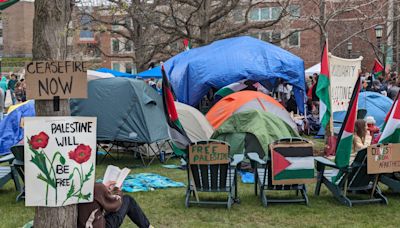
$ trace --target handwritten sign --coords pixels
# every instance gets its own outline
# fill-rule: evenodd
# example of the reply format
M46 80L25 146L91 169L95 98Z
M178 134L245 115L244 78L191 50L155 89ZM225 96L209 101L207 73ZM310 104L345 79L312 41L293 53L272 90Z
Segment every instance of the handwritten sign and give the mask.
M24 145L25 151L25 185L26 197L25 202L26 206L38 206L55 207L88 202L92 202L95 178L96 138L96 117L24 117L25 127Z
M332 112L341 111L346 111L348 107L354 87L358 77L361 66L361 62L363 57L356 59L345 59L334 56L330 54L329 56L330 72L331 100L332 104Z
M367 148L367 170L368 174L374 174L387 173L400 172L400 144L390 144L386 145L373 145Z
M87 63L79 61L44 61L42 62L39 61L27 63L25 68L26 74L27 99L50 100L57 96L61 99L74 98L87 98Z
M228 163L230 162L229 155L229 146L226 144L219 143L215 142L210 142L212 143L202 144L198 144L189 146L189 164L221 164Z

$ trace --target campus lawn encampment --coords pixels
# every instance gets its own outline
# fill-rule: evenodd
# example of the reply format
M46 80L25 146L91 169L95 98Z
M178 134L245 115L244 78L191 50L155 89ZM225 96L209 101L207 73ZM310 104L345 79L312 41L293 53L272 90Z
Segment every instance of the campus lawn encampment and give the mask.
M145 212L154 227L264 227L268 226L283 227L319 227L323 226L366 227L398 227L400 219L397 215L400 209L400 195L391 194L384 188L390 204L386 206L380 204L360 205L349 208L340 204L323 186L320 197L313 196L314 185L307 185L310 205L306 206L299 204L272 204L267 208L263 207L259 198L254 195L254 185L239 183L238 189L241 203L233 205L232 209L228 210L224 207L194 206L186 209L184 204L185 188L177 188L161 189L149 192L130 193L140 205ZM20 227L34 218L34 208L26 208L23 201L16 203L15 198L17 194L11 181L0 192L0 227ZM151 172L166 176L176 181L187 183L187 174L183 170L163 168L158 162L147 168L132 168L132 173ZM121 167L139 167L141 161L135 160L131 155L127 155L113 165ZM107 166L106 162L96 167L96 177L101 179ZM135 227L128 218L122 227ZM171 159L167 164L179 164L178 159ZM316 141L317 146L321 149L322 141ZM282 194L273 191L271 194Z

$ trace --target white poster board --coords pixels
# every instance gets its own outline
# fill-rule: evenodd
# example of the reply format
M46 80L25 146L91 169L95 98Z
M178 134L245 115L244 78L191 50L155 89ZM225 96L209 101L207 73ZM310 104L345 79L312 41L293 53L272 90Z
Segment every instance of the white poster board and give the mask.
M346 111L348 107L352 94L354 87L359 75L359 70L361 70L361 62L364 57L360 57L356 59L347 59L336 57L329 53L330 76L331 102L332 112L342 111Z
M95 177L96 137L97 122L95 117L68 117L28 117L24 118L25 177L25 189L26 193L25 206L38 206L55 207L88 202L93 202L93 196Z

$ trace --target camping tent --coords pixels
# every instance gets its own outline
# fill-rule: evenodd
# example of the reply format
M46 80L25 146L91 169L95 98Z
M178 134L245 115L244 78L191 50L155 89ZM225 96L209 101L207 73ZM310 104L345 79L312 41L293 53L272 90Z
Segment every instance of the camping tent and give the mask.
M227 120L216 130L212 136L213 139L222 140L228 142L231 146L231 154L240 154L244 152L258 152L261 157L264 157L267 153L269 144L279 139L287 137L299 137L299 134L295 131L286 123L274 114L267 112L263 112L256 110L252 110L248 111L242 112L233 115Z
M191 141L196 141L209 139L213 133L215 131L202 113L196 109L188 105L179 102L175 102L175 104L178 114L180 122L188 135Z
M305 75L308 76L315 74L313 73L319 74L321 69L321 63L317 63L319 64L316 64L309 68L305 70Z
M87 73L87 79L88 81L98 79L109 78L113 78L114 76L113 74L109 73L100 72L98 71L88 70Z
M252 91L241 91L229 95L225 97L215 104L209 111L206 116L208 120L214 128L218 128L225 121L231 116L236 113L254 109L269 112L274 114L280 118L297 131L297 126L290 116L290 115L282 105L277 101L273 98L260 92Z
M116 71L117 70L113 70L106 68L101 68L96 70L97 72L108 73L116 77L120 77L133 78L134 76L134 75L122 72Z
M134 142L147 144L167 139L168 138L167 127L162 105L162 100L155 90L142 81L133 79L123 78L111 78L113 79L93 80L88 83L88 99L72 99L70 103L72 116L93 116L97 117L97 140L104 141Z
M28 117L35 116L34 101L29 101L24 104L19 106L7 115L4 119L0 121L0 155L4 155L10 153L10 147L18 143L23 139L24 135L23 127L21 129L21 119L24 117Z
M304 111L305 82L304 71L304 63L302 59L287 51L279 47L248 36L243 36L216 41L209 45L188 50L177 55L168 60L164 65L167 75L179 101L193 106L198 104L211 88L219 89L225 86L243 79L248 79L262 83L267 88L276 87L279 78L287 82L292 85L300 112Z
M135 75L136 77L141 78L162 78L161 69L161 68L162 67L158 66L156 67L155 67L146 71L144 71Z

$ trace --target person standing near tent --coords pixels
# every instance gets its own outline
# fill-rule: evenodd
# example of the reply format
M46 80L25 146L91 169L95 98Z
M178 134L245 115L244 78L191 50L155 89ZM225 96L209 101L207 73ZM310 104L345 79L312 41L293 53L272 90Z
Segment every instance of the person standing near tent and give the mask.
M132 197L127 195L123 195L120 189L115 186L115 182L111 181L104 184L102 183L96 183L94 189L94 201L90 203L79 204L78 209L78 228L113 228L120 227L122 224L126 215L140 228L148 228L152 227L150 223L140 207Z
M15 74L11 74L11 77L9 81L8 82L8 88L10 91L11 98L12 100L12 104L15 105L16 103L15 88L17 81L18 83L17 78L17 76Z
M5 103L4 100L4 94L5 94L2 88L0 88L0 123L3 118L4 114Z
M353 145L352 154L354 154L358 151L367 147L370 145L371 145L372 138L368 130L367 124L365 120L360 119L356 121L354 127L355 127L354 132Z
M8 88L7 83L7 78L4 76L2 76L0 82L0 87L3 91L3 101L5 101L6 97L6 92Z

